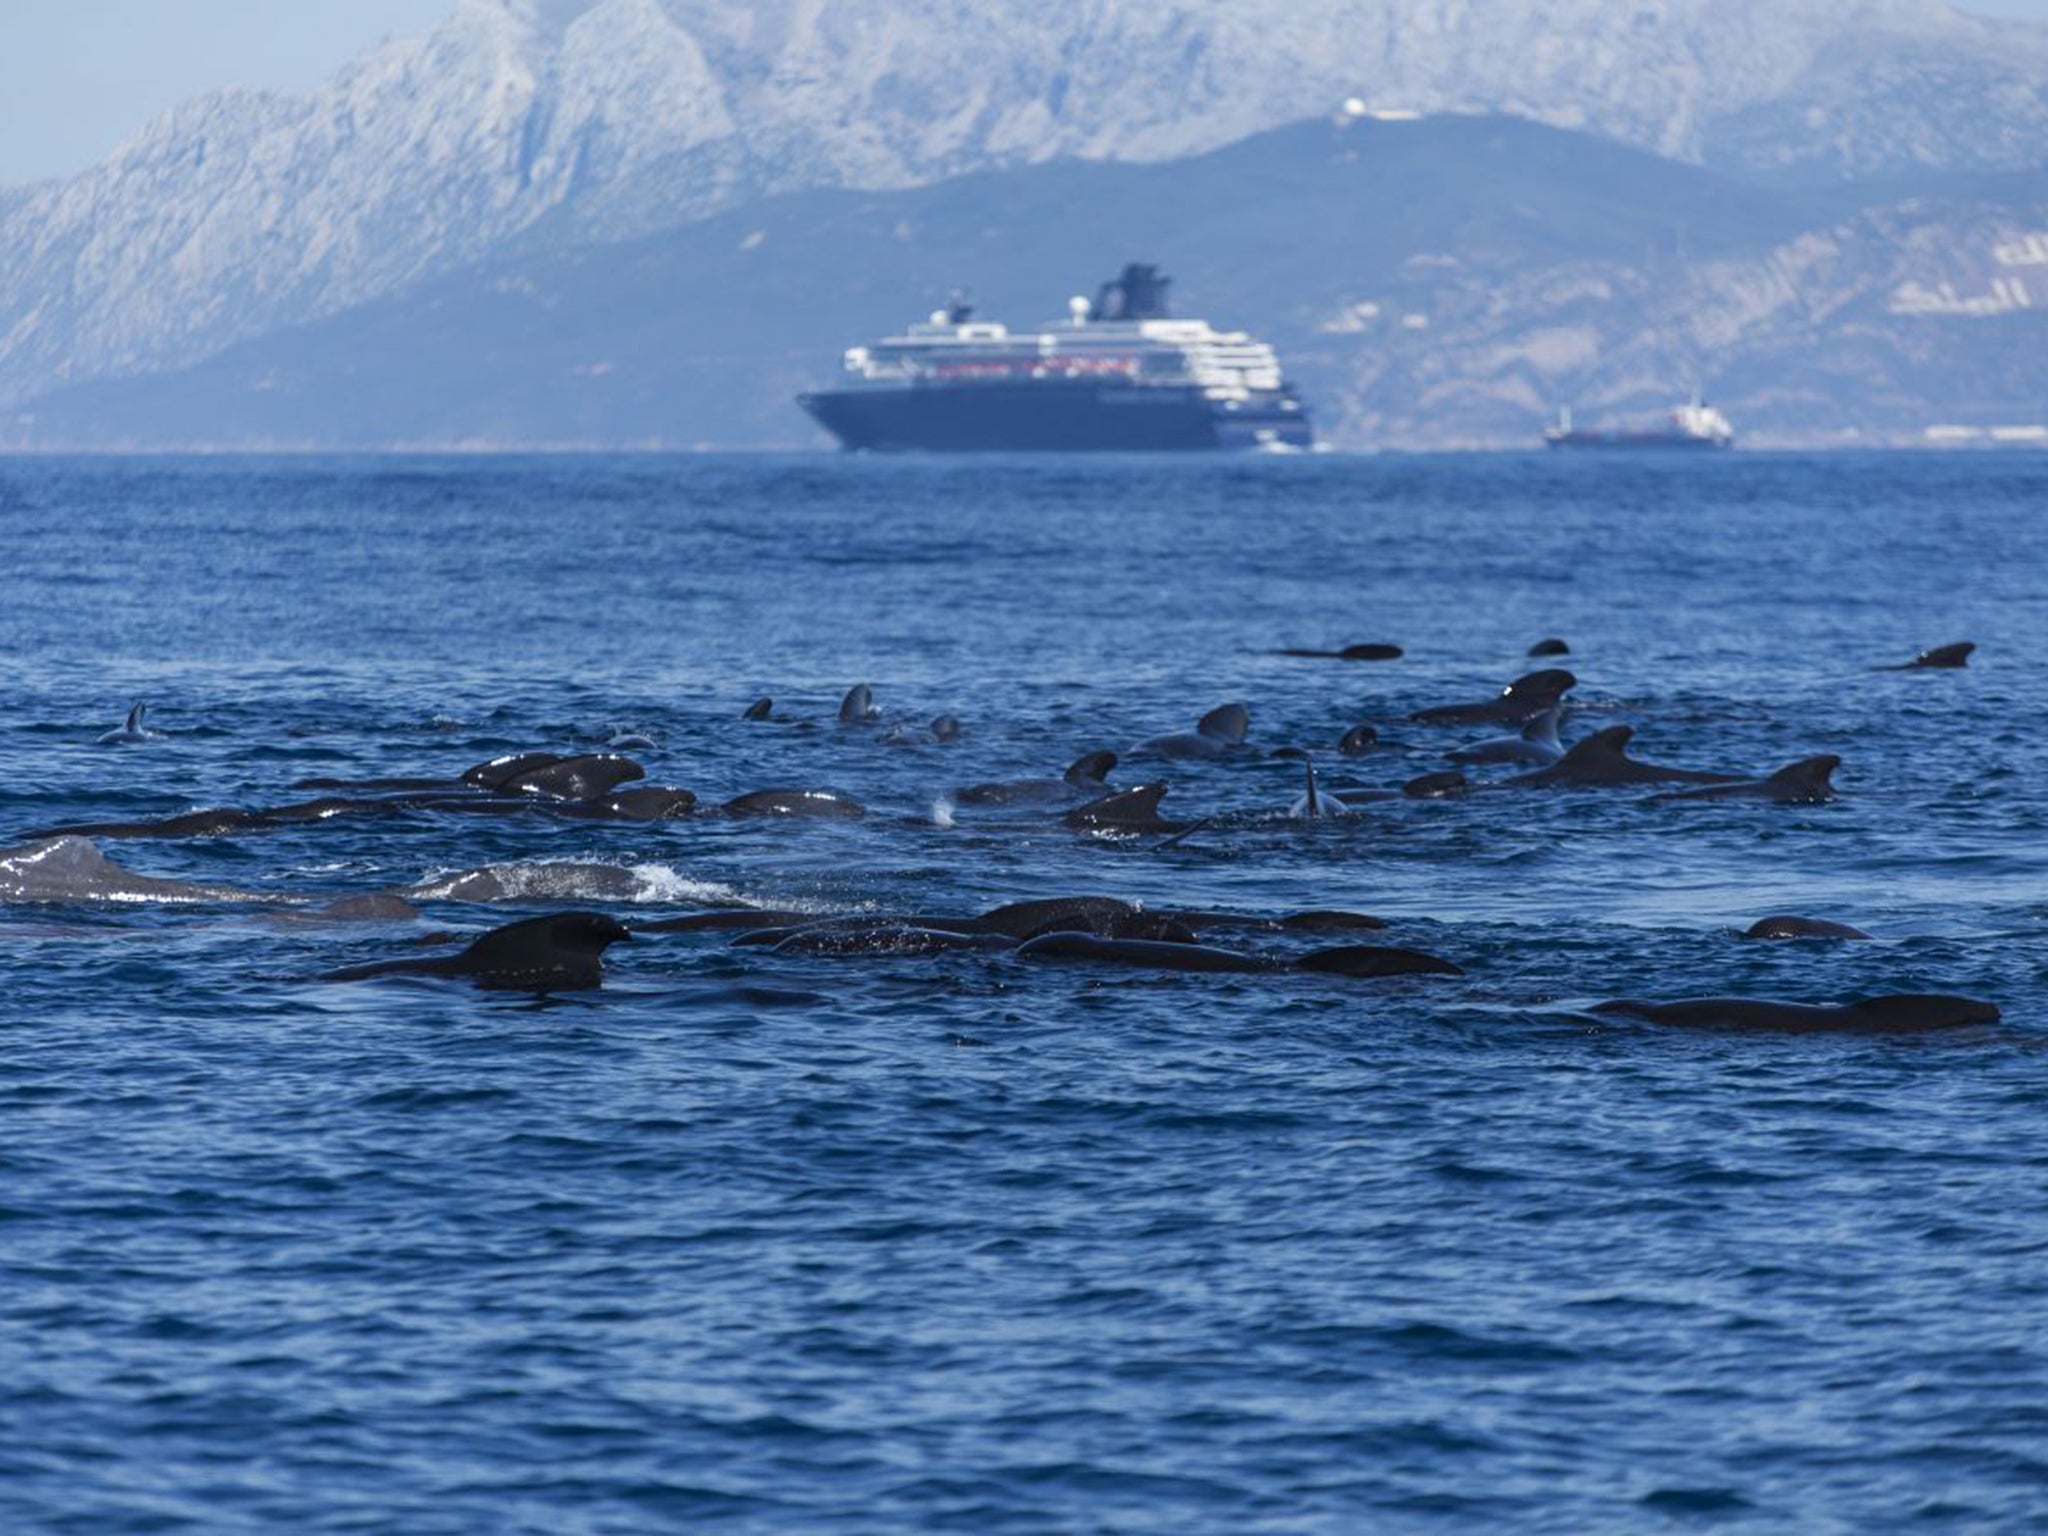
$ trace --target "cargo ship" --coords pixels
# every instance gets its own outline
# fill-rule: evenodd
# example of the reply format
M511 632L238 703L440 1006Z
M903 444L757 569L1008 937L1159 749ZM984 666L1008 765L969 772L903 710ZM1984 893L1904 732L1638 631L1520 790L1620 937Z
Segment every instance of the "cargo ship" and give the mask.
M1089 299L1076 296L1065 319L1019 333L978 317L962 295L903 333L846 350L839 387L802 393L797 402L846 449L881 451L1121 451L1309 448L1313 441L1309 413L1286 382L1272 346L1241 331L1218 331L1203 320L1172 318L1166 301L1170 282L1155 266L1131 263Z
M1561 411L1557 424L1545 430L1544 441L1552 449L1729 449L1734 445L1734 432L1726 416L1697 397L1690 403L1673 407L1662 426L1639 428L1578 429L1573 426L1569 407Z

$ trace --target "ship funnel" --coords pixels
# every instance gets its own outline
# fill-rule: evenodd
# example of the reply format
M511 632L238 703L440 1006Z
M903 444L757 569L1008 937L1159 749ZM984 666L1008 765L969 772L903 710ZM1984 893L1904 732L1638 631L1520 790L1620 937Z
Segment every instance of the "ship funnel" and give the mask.
M1067 302L1071 321L1076 326L1082 325L1089 317L1090 302L1085 296L1076 295Z

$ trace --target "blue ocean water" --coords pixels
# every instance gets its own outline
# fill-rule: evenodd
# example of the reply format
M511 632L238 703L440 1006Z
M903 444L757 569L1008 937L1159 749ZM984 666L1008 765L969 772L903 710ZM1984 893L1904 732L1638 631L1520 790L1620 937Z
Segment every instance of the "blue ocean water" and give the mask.
M208 838L100 841L103 855L143 875L292 899L411 890L417 919L337 922L298 902L13 902L0 919L0 1528L19 1531L520 1532L2039 1530L2048 1520L2048 602L2048 460L2031 456L1733 456L1677 463L1594 457L897 462L841 458L6 461L0 464L0 850L53 826L292 802L300 778L449 774L505 751L585 751L630 728L650 778L717 800L766 785L840 788L870 809L860 821L624 824L425 812ZM831 913L956 912L1072 891L1255 914L1349 907L1466 969L1458 978L1114 973L979 954L855 960L730 947L726 933L648 935L611 951L603 990L537 999L420 977L341 985L308 978L563 906L643 921L733 902ZM1842 756L1834 805L1655 804L1641 790L1507 791L1385 803L1335 823L1287 820L1303 769L1271 748L1318 745L1326 783L1393 787L1494 729L1409 725L1413 709L1492 695L1555 633L1579 679L1564 736L1627 722L1645 759L1758 774L1817 752ZM1166 811L1210 823L1184 840L1092 838L1033 812L975 813L953 793L1180 729L1226 700L1249 705L1253 751L1116 773L1169 780ZM1823 1002L1883 991L1961 992L1997 1002L2003 1023L1915 1039L1679 1033L1586 1014L1598 1000L1736 994ZM1873 942L1758 945L1736 931L1780 911L1852 922ZM444 875L514 865L515 901L444 900ZM1982 647L1964 671L1873 671L1961 638ZM1397 641L1400 661L1344 664L1274 651ZM873 685L884 728L832 725L852 683ZM140 699L158 740L96 743ZM945 712L964 724L947 745L887 739ZM1365 758L1329 749L1360 720L1383 737Z

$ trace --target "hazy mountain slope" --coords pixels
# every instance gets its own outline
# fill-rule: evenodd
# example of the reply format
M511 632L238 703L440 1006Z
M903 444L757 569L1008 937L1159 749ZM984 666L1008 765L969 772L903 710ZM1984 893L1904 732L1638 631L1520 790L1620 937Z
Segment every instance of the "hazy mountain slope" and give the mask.
M1407 123L1299 124L1188 161L1142 166L1065 162L885 194L807 193L774 198L648 240L503 259L331 319L244 345L179 375L90 385L36 402L9 430L44 445L796 444L820 442L791 397L836 372L839 350L919 316L956 284L972 284L985 314L1020 324L1046 320L1128 258L1162 260L1176 276L1177 308L1273 338L1332 439L1355 446L1528 442L1553 410L1658 410L1698 383L1714 394L1751 439L1913 438L1936 419L2037 420L2048 412L2048 232L2048 178L1974 178L1965 197L1935 199L1925 187L1765 189L1592 138L1504 118ZM2036 309L1981 302L2031 282Z
M1692 158L1833 172L1910 165L1990 167L2048 163L2048 30L1964 18L1936 0L1559 0L1515 5L1459 0L691 0L461 0L437 33L377 48L307 97L231 91L200 99L153 122L101 167L0 200L0 402L68 381L176 365L274 327L334 312L501 249L633 236L774 191L831 186L900 187L985 168L1067 156L1152 161L1203 151L1358 97L1377 107L1508 110Z

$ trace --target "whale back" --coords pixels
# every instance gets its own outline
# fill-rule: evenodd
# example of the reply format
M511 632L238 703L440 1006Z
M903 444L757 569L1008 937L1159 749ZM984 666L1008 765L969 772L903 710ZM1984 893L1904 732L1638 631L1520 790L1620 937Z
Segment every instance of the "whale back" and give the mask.
M609 794L620 784L645 777L645 769L633 759L612 753L597 753L557 760L522 771L500 781L496 788L502 792L568 800L586 800Z
M1862 1017L1864 1028L1880 1032L1918 1031L1954 1027L1976 1023L1995 1023L2002 1018L2001 1010L1989 1002L1960 996L1936 994L1892 994L1859 999L1850 1005L1850 1011Z
M469 767L459 776L462 782L486 790L496 791L513 779L527 772L563 761L559 754L537 751L503 756Z

